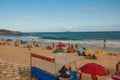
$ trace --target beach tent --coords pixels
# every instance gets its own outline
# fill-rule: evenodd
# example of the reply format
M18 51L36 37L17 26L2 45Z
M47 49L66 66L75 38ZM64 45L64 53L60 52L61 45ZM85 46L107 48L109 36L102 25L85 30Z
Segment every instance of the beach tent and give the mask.
M51 53L53 54L49 54L45 56L49 58L55 59L55 62L52 62L44 60L35 61L32 65L33 66L34 66L48 72L52 74L54 74L58 73L58 72L61 68L63 66L72 62L74 62L81 59L82 58L84 57L80 56L75 56L69 53L70 54L65 53L61 53L57 54Z
M37 55L32 53L32 55L31 56L35 58L39 58L41 60L34 60L34 61L31 65L31 67L36 67L41 70L51 74L54 75L58 75L58 73L61 68L62 67L67 64L72 63L70 62L74 62L81 59L82 58L84 57L79 56L75 56L69 53L70 54L65 53L53 54L54 53L50 54L44 56L44 54L42 55L38 55L37 53ZM75 66L76 68L76 65ZM37 73L36 74L37 76Z
M94 63L88 63L84 65L80 68L80 71L84 73L91 74L92 79L94 80L98 80L96 76L96 75L101 76L105 76L109 74L110 72L107 70L102 66L98 64Z

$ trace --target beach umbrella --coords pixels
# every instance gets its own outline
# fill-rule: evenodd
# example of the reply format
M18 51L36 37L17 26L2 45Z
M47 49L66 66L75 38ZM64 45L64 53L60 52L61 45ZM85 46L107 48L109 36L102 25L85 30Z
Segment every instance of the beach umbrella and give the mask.
M61 43L60 43L56 46L59 47L60 50L61 48L67 46L65 44Z
M62 43L60 43L56 46L59 47L65 47L66 45Z
M64 50L60 49L57 49L52 52L54 53L64 53Z
M6 41L12 41L12 39L6 39Z
M96 54L105 54L105 51L101 50L96 50Z
M113 79L116 80L120 80L120 70L118 71L116 71L112 76Z
M95 50L91 49L86 49L86 53L89 54L95 54L96 53Z
M82 48L78 48L78 51L84 51L84 49Z
M85 50L87 49L83 47L84 51Z
M27 44L29 42L26 41L22 41L21 39L21 44Z
M80 71L84 73L91 74L91 76L93 80L97 80L97 79L96 75L101 76L105 76L109 74L109 71L107 70L102 66L98 64L94 63L87 63L87 64L81 67L80 70Z

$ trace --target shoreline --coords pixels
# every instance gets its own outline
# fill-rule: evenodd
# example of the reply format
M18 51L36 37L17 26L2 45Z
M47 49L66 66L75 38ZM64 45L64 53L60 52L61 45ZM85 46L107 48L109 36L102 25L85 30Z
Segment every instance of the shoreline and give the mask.
M104 49L104 48L103 44L104 46L103 40L82 40L84 41L76 40L56 40L44 39L40 39L37 37L31 36L27 37L29 36L25 37L18 37L20 38L16 37L1 37L0 35L0 39L12 39L14 43L16 40L20 40L27 41L29 43L36 42L40 45L43 46L52 45L53 42L56 46L59 42L65 43L67 46L68 43L72 44L76 44L80 47L90 48L95 49ZM120 42L120 41L116 40L107 40L106 45L106 49L104 50L113 51L120 52L120 46L119 48Z

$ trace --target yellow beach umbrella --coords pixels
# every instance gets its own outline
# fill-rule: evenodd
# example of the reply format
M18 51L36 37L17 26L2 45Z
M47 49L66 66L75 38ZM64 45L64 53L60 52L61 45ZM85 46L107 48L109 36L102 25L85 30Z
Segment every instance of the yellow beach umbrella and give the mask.
M105 51L101 50L96 50L96 54L105 54Z
M91 49L87 49L86 52L88 54L95 54L95 50Z

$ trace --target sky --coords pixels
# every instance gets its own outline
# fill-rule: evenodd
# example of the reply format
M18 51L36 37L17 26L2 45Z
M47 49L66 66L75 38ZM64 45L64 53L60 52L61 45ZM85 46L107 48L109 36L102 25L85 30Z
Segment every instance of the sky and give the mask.
M86 31L120 31L120 0L0 0L0 29L7 29L24 32L58 32L71 31L75 32L75 31L79 32Z

